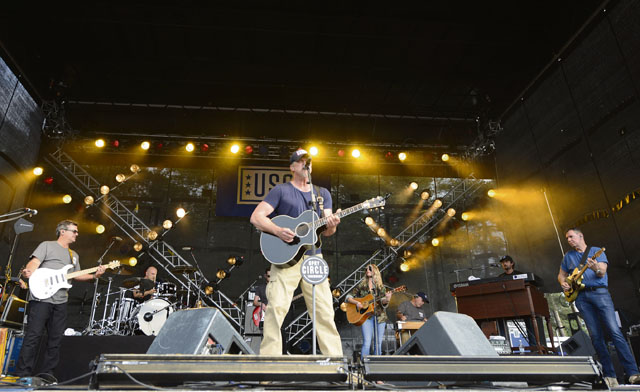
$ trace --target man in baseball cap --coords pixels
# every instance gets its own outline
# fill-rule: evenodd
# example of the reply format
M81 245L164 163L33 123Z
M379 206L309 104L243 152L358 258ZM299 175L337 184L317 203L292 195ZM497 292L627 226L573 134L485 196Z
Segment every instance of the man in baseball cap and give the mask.
M297 149L299 150L294 151L291 156L290 159L290 164L294 164L293 163L298 161L302 158L305 157L310 162L311 158L309 154L306 150L302 149Z

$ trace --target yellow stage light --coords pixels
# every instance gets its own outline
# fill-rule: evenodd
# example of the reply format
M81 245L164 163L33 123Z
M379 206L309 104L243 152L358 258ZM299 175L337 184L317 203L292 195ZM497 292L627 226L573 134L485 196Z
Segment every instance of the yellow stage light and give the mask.
M156 240L158 236L158 233L156 231L152 230L147 234L147 238L152 241Z
M422 191L420 195L420 197L422 200L426 200L428 199L430 195L428 191Z
M126 177L124 174L120 173L118 174L117 174L115 178L118 183L121 183L125 181Z
M373 225L374 223L374 221L372 217L369 216L365 218L365 223L369 226Z
M411 182L409 185L409 186L412 190L416 190L418 187L418 183L416 182Z
M72 199L71 195L67 194L62 197L62 201L66 204L67 204L71 203Z
M130 171L133 173L136 173L140 171L140 167L136 164L132 164L130 167Z
M237 261L236 257L230 257L227 259L227 263L231 266L235 265Z
M461 214L461 219L464 221L468 221L470 218L470 214L467 212L465 212Z
M139 242L137 242L133 245L133 249L138 252L139 252L143 249L143 245Z
M137 258L135 257L130 257L128 260L128 265L131 266L135 266L137 263Z
M186 210L185 212L184 208L181 207L176 210L176 214L179 218L183 218L186 214Z
M445 154L442 154L441 158L443 162L445 162L449 161L450 157L448 154L444 153Z
M317 156L319 152L318 147L315 146L311 146L309 149L309 154L312 156Z
M96 233L101 234L105 232L105 226L101 224L98 224L95 228Z
M84 198L84 203L88 206L93 204L94 202L94 200L93 196L89 195Z
M361 155L361 153L359 149L353 149L351 155L355 158L359 158Z
M142 150L146 150L145 151L149 149L150 147L150 142L146 141L143 141L140 146Z
M190 143L186 144L185 148L187 152L193 152L195 148L194 144L193 143Z
M451 217L455 216L456 212L455 209L451 208L449 208L446 213L449 217Z
M386 235L386 232L384 228L378 228L377 233L378 236L382 237Z
M339 288L335 288L332 290L332 294L334 298L336 298L340 297L342 293L340 289Z
M403 253L403 257L406 258L407 258L411 257L412 253L409 249L405 249Z
M236 154L239 152L240 148L241 147L237 144L233 144L230 149L231 153Z
M405 262L404 262L400 265L400 269L402 272L406 272L410 270L409 264Z
M436 247L440 245L440 240L437 238L433 238L431 242L434 247Z
M389 242L390 245L394 247L397 247L399 244L399 240L395 239L397 238L392 238Z
M225 278L227 276L227 272L226 271L222 269L218 269L217 274L216 272L216 277L221 280Z
M497 192L493 189L489 189L487 192L487 195L492 198L495 197L496 193Z
M436 208L440 208L442 205L442 201L440 199L436 199L433 203L433 206Z
M33 169L33 173L35 176L39 176L43 174L43 168L41 167L36 167Z
M105 142L104 139L97 139L95 142L95 146L99 148L103 148L105 146Z
M407 157L407 154L404 152L400 152L398 155L398 159L401 161L405 161Z
M106 185L104 185L100 187L100 192L102 195L106 195L110 192L110 188Z
M347 304L344 302L342 302L340 306L340 309L344 312L348 311L347 310Z
M170 220L168 219L164 221L162 225L164 229L169 230L173 226L173 222Z

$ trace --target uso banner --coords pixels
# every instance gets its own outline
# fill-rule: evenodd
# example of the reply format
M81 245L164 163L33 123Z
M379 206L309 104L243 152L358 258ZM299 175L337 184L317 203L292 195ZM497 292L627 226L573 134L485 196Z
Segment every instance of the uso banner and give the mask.
M221 169L217 185L216 216L250 216L256 205L260 203L272 188L279 184L291 181L292 175L288 166L281 167L267 166L240 166ZM325 187L330 190L330 177L314 172L312 178L315 185Z

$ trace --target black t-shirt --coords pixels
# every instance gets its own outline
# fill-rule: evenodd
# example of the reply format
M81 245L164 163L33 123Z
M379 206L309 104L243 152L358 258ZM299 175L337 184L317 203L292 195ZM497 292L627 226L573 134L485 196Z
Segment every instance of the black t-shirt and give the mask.
M268 306L268 299L266 293L266 284L261 284L257 286L256 285L255 294L259 297L259 301L264 304Z
M503 274L497 275L500 277L506 276L510 276L522 274L524 273L520 271L514 269L511 274L507 274L506 272L501 273Z
M144 293L146 291L153 289L155 286L155 282L151 280L144 278L140 280L140 291ZM152 298L152 294L148 294L142 298L142 301L146 301Z

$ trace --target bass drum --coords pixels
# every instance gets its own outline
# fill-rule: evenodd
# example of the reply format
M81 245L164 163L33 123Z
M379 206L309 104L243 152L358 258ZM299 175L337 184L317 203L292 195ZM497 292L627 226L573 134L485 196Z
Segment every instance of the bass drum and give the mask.
M169 315L173 312L173 308L170 303L162 299L157 298L149 300L142 304L138 312L137 317L139 328L145 335L150 336L152 335L157 336Z

